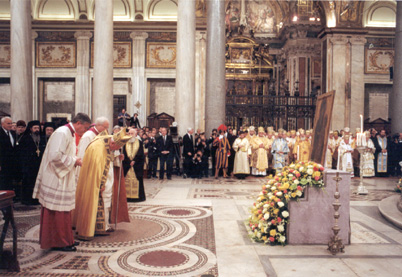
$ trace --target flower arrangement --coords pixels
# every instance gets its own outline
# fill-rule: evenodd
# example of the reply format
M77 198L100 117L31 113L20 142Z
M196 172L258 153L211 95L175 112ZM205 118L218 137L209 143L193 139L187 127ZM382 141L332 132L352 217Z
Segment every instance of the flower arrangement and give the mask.
M307 186L313 186L319 188L324 188L323 176L324 166L313 162L298 162L282 168L282 171L274 176L269 175L267 184L262 186L262 190L259 195L251 210L251 214L247 222L249 229L249 235L254 241L272 245L280 244L285 245L287 241L286 234L286 230L289 217L288 204L290 200L297 200L303 196L304 190Z
M401 177L396 185L395 190L397 192L398 192L402 193L402 179Z

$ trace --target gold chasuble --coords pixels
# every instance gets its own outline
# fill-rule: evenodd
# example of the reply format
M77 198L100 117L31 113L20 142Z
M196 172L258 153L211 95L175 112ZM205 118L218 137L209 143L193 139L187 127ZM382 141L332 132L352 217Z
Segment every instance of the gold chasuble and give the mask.
M106 182L111 161L113 160L113 153L109 148L110 137L98 137L93 140L86 150L78 181L76 193L76 207L73 222L73 226L76 226L76 231L80 239L88 240L93 238L95 233L104 234L106 230L104 205L102 197L102 192Z
M293 150L293 155L294 153L297 157L296 156L297 161L306 162L308 162L310 159L311 153L311 149L312 147L310 143L307 139L298 139L300 140L296 141L295 146Z
M125 183L127 198L139 198L139 181L137 178L133 167L130 167L130 168L125 177ZM137 138L134 142L128 142L125 147L126 147L127 157L131 160L129 161L134 161L134 159L139 149L140 144Z

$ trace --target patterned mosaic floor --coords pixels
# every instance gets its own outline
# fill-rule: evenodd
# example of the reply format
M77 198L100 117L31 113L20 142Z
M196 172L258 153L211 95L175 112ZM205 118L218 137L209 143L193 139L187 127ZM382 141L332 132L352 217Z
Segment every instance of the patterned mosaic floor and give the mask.
M6 273L2 275L27 276L165 276L187 276L191 272L192 277L207 274L218 276L212 209L211 207L183 207L130 204L129 211L131 222L119 224L117 229L111 236L103 237L97 237L89 242L81 242L77 252L71 253L41 250L38 243L40 208L26 209L17 206L15 215L19 233L18 256L22 272L16 273ZM11 238L6 238L5 249L12 248Z

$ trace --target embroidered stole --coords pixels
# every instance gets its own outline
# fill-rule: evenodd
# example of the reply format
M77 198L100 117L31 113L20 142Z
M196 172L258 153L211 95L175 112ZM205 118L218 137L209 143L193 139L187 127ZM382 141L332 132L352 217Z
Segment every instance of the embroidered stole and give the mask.
M384 153L380 152L378 155L377 166L377 172L384 173L388 172L387 171L387 161L388 153ZM378 137L378 142L382 150L387 149L387 140L386 136L385 138Z
M97 214L96 218L95 233L104 232L106 231L105 213L103 197L102 196L102 191L105 186L105 184L107 180L110 164L113 159L113 154L110 150L109 145L109 139L104 137L104 141L107 154L107 158L105 166L103 172L101 180L99 195Z

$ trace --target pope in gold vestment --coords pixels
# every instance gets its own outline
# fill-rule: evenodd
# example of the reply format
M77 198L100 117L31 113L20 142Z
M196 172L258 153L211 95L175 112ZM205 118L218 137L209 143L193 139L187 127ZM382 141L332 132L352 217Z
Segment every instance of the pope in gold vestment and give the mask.
M107 222L105 220L105 215L104 202L102 196L102 192L105 188L105 184L108 178L109 170L113 170L111 165L114 157L114 151L122 147L127 142L130 137L125 135L125 129L112 136L98 136L91 142L86 150L78 181L76 193L76 204L75 215L73 224L80 239L88 240L93 238L95 234L105 234Z

